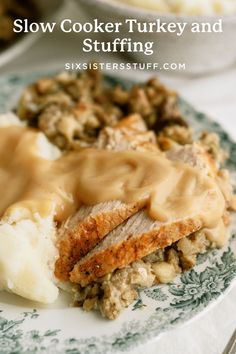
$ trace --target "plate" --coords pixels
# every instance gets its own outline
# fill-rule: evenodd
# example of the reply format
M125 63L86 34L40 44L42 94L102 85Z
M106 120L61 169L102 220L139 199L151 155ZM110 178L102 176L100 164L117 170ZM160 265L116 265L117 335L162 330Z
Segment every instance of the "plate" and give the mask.
M60 294L58 301L52 306L43 306L4 292L0 293L0 352L5 354L9 353L44 353L97 354L112 353L118 351L125 351L156 337L165 331L182 324L208 309L210 305L215 304L230 289L236 277L236 217L234 217L234 225L231 230L232 237L228 245L220 250L213 250L199 256L197 265L191 270L177 277L173 284L156 286L140 292L139 297L130 307L125 310L117 320L111 321L104 319L97 313L87 313L78 308L69 307L70 300L64 293ZM184 100L180 99L179 104L182 111L187 120L196 130L196 134L203 129L218 132L223 145L230 153L230 158L227 165L236 181L236 145L219 125L208 118L205 114L198 112ZM24 86L41 76L50 74L44 73L13 75L0 78L0 113L13 108ZM113 85L120 80L106 76L105 80L108 85ZM120 84L131 85L131 82L121 80Z

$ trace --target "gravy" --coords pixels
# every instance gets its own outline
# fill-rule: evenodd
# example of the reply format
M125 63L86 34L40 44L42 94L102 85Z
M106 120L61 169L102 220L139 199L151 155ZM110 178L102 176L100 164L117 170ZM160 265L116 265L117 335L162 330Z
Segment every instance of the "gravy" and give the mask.
M71 152L53 161L47 160L41 157L37 149L37 141L39 134L33 130L23 127L0 128L0 216L6 215L16 207L24 206L32 212L36 212L44 216L48 215L53 209L56 221L63 221L83 203L91 205L112 200L120 200L127 203L145 199L149 215L154 219L165 222L201 214L204 226L211 227L215 225L224 212L225 206L224 198L215 181L211 178L206 176L200 171L181 162L172 162L160 153L149 152L125 151L118 152L94 149L85 149L79 152Z

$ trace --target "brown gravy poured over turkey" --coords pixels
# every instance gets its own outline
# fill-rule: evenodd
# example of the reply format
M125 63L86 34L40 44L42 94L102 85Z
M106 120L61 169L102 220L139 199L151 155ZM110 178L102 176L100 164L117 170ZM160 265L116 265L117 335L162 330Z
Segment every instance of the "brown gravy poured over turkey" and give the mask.
M53 161L46 160L39 155L36 144L39 134L31 129L22 127L0 128L0 216L7 215L8 211L15 207L20 205L45 216L53 209L55 213L55 220L63 221L83 203L92 205L101 202L113 200L120 200L127 203L145 199L148 212L151 217L160 221L170 221L200 214L206 227L213 227L225 211L225 202L222 194L213 178L207 177L200 171L183 163L170 161L160 153L129 151L116 152L96 149L85 149L78 152L71 152Z

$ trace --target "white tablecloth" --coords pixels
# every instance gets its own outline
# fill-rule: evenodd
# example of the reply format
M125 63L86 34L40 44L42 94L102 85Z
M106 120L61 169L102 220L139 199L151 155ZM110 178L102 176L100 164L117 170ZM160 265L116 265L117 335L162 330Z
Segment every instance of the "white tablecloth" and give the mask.
M221 354L232 333L236 327L236 286L234 286L230 293L216 306L212 308L200 317L180 328L171 331L162 335L161 338L129 352L135 354L183 354ZM184 97L198 109L207 113L223 125L228 132L236 139L236 66L224 72L219 73L212 76L195 78L178 77L161 75L162 80L172 87L177 89L183 97ZM57 67L63 69L64 62L79 61L88 61L94 59L81 55L78 35L73 35L68 41L68 36L58 31L48 37L44 36L25 53L0 69L0 75L4 74L26 70L39 70L53 68ZM63 11L62 17L79 19L81 14L76 6L68 2ZM130 77L135 76L135 79L143 79L151 74L137 73L129 73ZM120 60L110 55L109 61Z

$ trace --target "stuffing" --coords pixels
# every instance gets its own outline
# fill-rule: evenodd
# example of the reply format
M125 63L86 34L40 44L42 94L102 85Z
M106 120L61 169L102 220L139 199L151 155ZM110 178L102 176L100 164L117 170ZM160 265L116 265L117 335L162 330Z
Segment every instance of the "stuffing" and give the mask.
M94 283L84 288L79 288L75 293L75 300L77 304L82 305L84 310L89 311L94 308L99 309L104 317L111 319L115 319L123 309L132 303L138 296L138 289L142 288L151 287L154 283L155 279L155 275L150 264L148 264L142 261L137 261L128 266L113 273L101 279L99 283Z
M228 153L220 147L220 140L219 136L215 133L205 131L205 132L202 133L199 140L209 154L219 165L224 163L225 161L228 157Z
M137 261L122 269L117 270L112 273L110 273L85 287L76 286L74 293L75 303L78 306L82 306L84 310L89 311L93 309L101 312L103 316L111 319L115 319L125 307L129 306L134 300L138 298L139 291L143 288L147 288L159 283L171 283L177 275L184 271L192 268L196 263L198 254L206 252L207 248L214 246L213 240L208 239L207 233L202 230L183 239L164 249L160 249L150 254L139 261Z
M146 84L133 86L129 91L118 85L113 88L107 89L102 80L100 73L96 70L89 70L78 75L71 73L62 73L52 78L44 78L39 80L25 89L21 97L17 107L17 113L21 120L26 122L31 126L36 127L42 131L50 140L54 144L64 151L80 149L82 147L88 147L95 143L100 131L105 127L113 127L123 118L127 115L132 114L139 114L150 129L154 130L158 136L169 138L171 141L183 144L191 142L191 133L178 108L177 102L178 98L176 93L169 90L156 79L149 80Z

